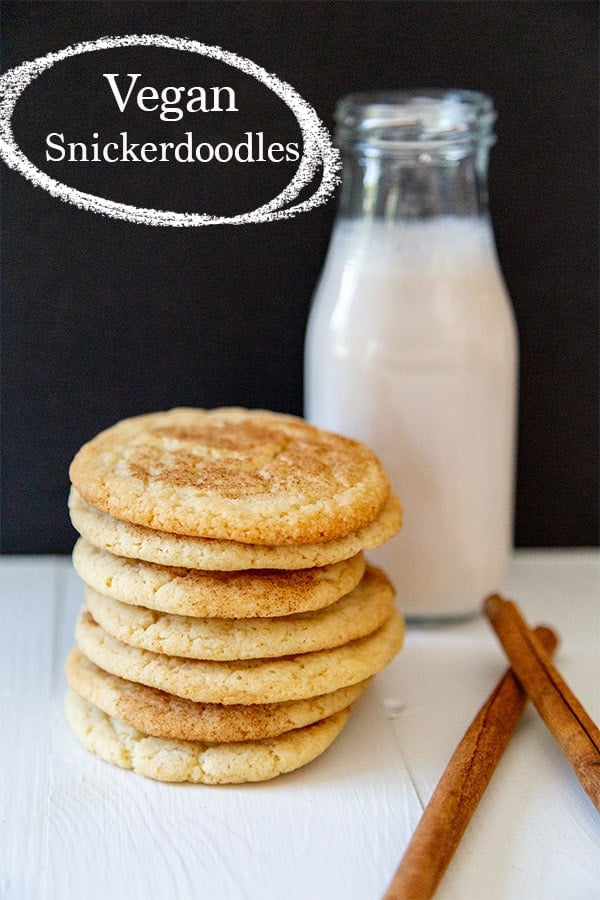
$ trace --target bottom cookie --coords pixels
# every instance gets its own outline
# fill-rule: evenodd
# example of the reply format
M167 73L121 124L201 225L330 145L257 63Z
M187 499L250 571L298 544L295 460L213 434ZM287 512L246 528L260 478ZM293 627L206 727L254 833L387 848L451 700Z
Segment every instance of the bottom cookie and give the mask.
M147 736L117 719L109 716L69 689L65 702L67 718L77 738L87 750L104 760L152 779L167 782L185 782L207 784L232 784L266 781L306 765L324 752L340 733L350 716L351 706L314 724L288 732L278 737L255 741L213 744L202 742L172 740Z

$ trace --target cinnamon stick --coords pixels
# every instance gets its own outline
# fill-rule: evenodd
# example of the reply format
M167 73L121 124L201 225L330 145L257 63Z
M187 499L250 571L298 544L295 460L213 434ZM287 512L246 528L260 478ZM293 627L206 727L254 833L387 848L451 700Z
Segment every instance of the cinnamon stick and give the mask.
M467 730L446 768L428 803L383 900L425 900L432 897L447 867L514 731L526 703L526 696L510 668L498 684ZM557 645L557 638L549 628L541 627L535 630L539 640L551 654Z
M516 604L497 595L492 595L484 603L485 612L502 644L520 683L564 753L596 808L600 810L600 731L551 662L546 651L535 634L531 632Z

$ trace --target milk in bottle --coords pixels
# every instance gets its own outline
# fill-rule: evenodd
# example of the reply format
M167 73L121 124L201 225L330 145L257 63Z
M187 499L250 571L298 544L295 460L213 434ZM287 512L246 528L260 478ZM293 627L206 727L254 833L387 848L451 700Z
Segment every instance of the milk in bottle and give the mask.
M409 619L440 620L470 615L478 611L486 594L502 588L512 543L517 342L513 315L497 260L491 224L487 214L485 177L494 113L489 99L474 92L423 92L419 94L359 95L345 99L338 107L338 136L344 158L342 195L325 266L316 291L307 329L305 352L305 415L313 423L364 441L380 455L404 508L402 533L370 556L391 575L398 593L398 605Z

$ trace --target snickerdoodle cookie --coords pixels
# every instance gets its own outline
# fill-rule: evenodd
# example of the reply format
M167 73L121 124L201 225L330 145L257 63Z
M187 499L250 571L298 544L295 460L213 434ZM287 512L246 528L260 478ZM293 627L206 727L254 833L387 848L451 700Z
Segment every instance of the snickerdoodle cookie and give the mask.
M318 428L297 417L258 410L236 408L204 409L180 408L128 418L100 433L79 450L70 467L71 481L89 504L119 519L159 531L247 543L280 545L331 541L357 531L376 519L390 493L389 479L375 454L362 443Z
M324 695L300 700L269 704L231 705L198 703L107 673L82 655L75 647L68 656L65 669L68 685L77 694L109 715L148 735L178 740L189 740L215 742L234 742L265 739L308 725L341 711L357 701L369 683L369 679Z
M133 558L168 566L223 571L258 569L276 569L291 570L328 565L358 554L362 550L373 550L395 535L401 527L402 515L400 503L394 495L390 495L375 519L363 527L340 538L324 542L278 545L256 544L189 536L159 531L116 518L93 507L84 500L73 486L69 496L69 510L73 526L88 542L117 556Z
M68 720L77 738L93 754L110 763L156 780L168 782L186 782L206 784L230 784L265 781L303 766L324 752L339 734L349 718L350 707L316 723L259 741L216 743L172 740L148 736L103 712L73 692L68 691L65 703Z
M179 615L230 618L276 616L323 608L335 602L359 584L365 570L365 561L362 554L327 566L290 571L274 570L257 570L222 572L168 567L113 555L79 539L73 551L73 565L85 583L100 593L119 601Z

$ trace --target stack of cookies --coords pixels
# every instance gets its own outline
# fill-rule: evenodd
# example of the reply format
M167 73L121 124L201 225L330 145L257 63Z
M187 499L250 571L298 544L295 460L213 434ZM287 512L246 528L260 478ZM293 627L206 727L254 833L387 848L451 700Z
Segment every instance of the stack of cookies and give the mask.
M366 564L363 551L377 547L400 529L400 505L376 456L362 444L316 428L298 418L269 412L229 408L212 410L178 409L125 419L84 445L71 464L70 514L80 537L73 551L73 565L85 584L85 600L76 628L76 645L67 659L67 714L74 732L88 750L109 762L159 780L216 784L266 780L302 766L321 754L340 732L370 679L390 662L403 643L403 620L394 607L394 590L383 572Z

